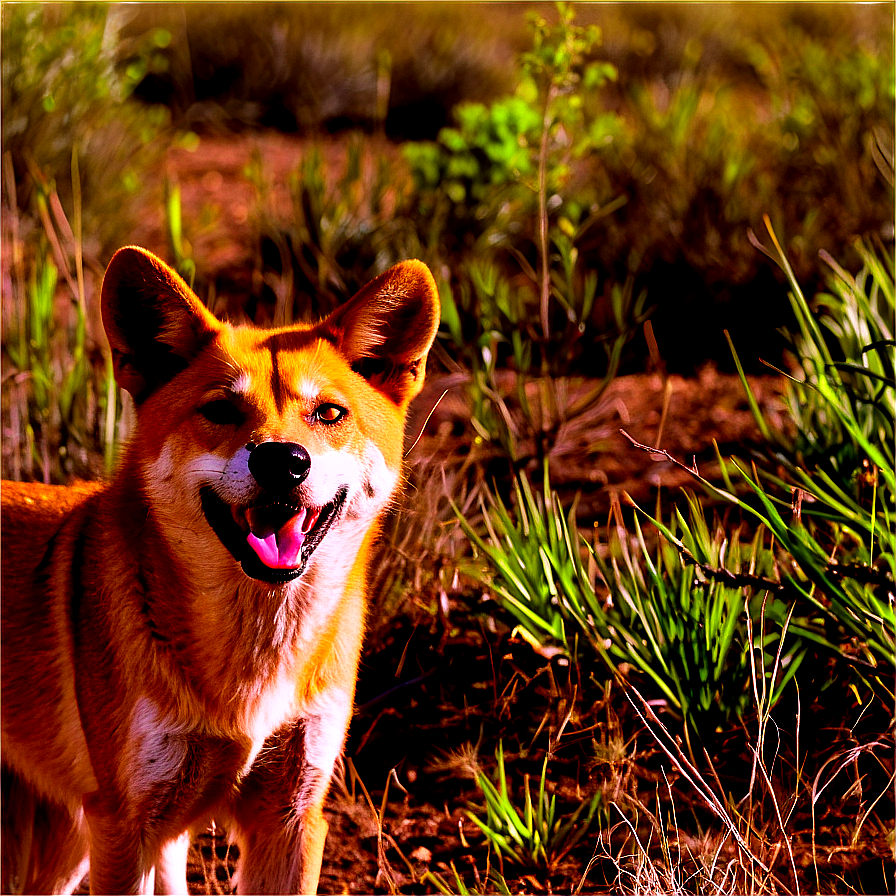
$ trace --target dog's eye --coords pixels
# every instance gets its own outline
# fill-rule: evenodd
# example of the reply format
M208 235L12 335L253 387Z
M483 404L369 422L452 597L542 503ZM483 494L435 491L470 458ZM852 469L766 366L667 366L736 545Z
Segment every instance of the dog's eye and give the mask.
M244 419L243 414L238 407L231 402L225 399L217 399L209 402L199 408L199 413L212 423L219 425L238 425L242 423Z
M341 420L347 413L346 409L331 403L326 403L319 406L314 412L314 416L317 421L327 424L332 424Z

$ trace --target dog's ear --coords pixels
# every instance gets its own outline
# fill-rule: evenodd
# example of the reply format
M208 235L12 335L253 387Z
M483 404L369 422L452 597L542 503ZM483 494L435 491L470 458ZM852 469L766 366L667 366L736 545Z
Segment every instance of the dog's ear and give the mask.
M102 318L112 354L116 380L139 403L185 368L196 354L223 326L203 305L177 273L150 252L137 247L124 247L114 255L106 271L102 288Z
M419 392L423 384L427 354L434 340L440 320L440 306L436 284L428 268L421 261L411 260L397 264L371 282L322 322L321 326L335 339L337 346L355 371L398 404L404 404Z

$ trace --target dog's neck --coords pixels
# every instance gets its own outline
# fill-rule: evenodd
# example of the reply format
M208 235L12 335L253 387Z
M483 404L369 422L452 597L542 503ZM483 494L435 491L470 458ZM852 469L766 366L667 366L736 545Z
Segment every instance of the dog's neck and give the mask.
M128 565L114 564L108 575L127 576L136 605L127 626L148 645L157 660L153 669L131 670L134 675L155 675L171 692L187 690L204 709L225 706L232 718L219 720L225 728L250 726L270 693L292 680L298 701L321 684L294 679L293 672L324 644L333 645L334 663L357 661L351 657L334 656L341 652L339 630L346 602L362 600L364 560L375 533L351 532L319 547L304 573L292 582L276 586L250 578L210 532L199 531L207 546L202 556L194 556L198 526L207 526L201 518L184 523L178 543L173 545L162 533L171 530L170 519L163 526L137 475L125 463L118 472L117 488L108 493L106 511L124 523L117 531L127 533L130 545L106 546L106 553L130 558ZM231 696L227 702L219 699L222 692ZM129 612L122 606L122 619Z

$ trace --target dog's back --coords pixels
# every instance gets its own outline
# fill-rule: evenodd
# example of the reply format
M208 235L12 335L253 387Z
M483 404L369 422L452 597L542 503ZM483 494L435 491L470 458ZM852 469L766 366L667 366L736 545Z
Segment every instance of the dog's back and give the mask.
M78 714L72 655L71 603L74 560L100 491L96 484L65 487L4 482L1 489L0 555L2 559L2 645L2 734L3 740L2 891L34 893L72 889L83 875L86 840L79 795L95 786Z
M45 792L60 801L72 787L73 777L88 783L92 778L83 745L75 691L71 618L78 578L78 553L84 551L91 524L98 525L96 506L101 489L94 485L63 487L5 482L0 489L2 500L2 632L3 762L11 767L42 768Z

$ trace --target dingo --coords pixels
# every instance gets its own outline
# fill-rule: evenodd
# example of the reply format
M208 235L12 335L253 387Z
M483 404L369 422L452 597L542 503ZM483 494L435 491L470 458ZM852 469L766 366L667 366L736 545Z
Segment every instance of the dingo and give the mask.
M104 277L101 307L119 384L133 395L137 410L136 432L111 483L64 488L4 482L2 489L2 727L3 747L2 884L5 892L61 892L75 887L88 866L92 893L187 893L186 858L191 829L215 816L225 822L240 848L237 887L244 893L315 893L326 832L322 806L349 722L364 624L366 566L379 521L399 483L406 411L420 387L440 316L434 278L421 262L405 261L382 275L319 324L266 330L219 323L171 269L145 250L129 247L116 253Z

